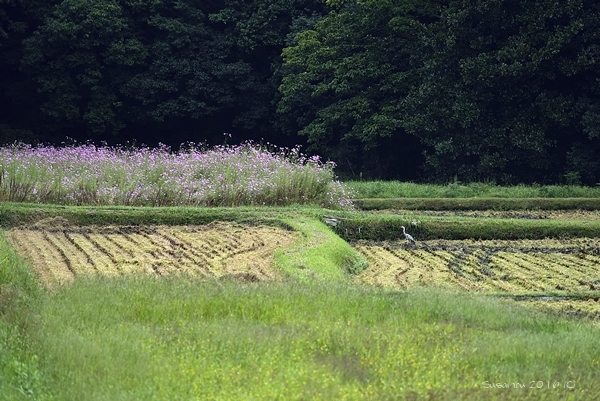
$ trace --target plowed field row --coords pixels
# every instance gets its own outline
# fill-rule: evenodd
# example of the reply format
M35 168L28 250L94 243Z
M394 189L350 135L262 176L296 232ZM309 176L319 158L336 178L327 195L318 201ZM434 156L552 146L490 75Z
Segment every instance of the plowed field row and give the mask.
M364 242L356 243L355 248L369 261L369 267L354 279L360 282L383 287L404 289L419 286L432 286L455 290L464 290L478 292L538 295L600 293L600 239L587 239L570 240L510 241L423 241L414 246L399 242L374 243ZM543 298L526 298L526 303L569 313L600 317L600 301L596 294L586 299L562 299L551 296Z
M277 278L278 272L270 266L276 249L291 244L299 238L298 233L274 227L245 225L230 223L212 223L204 226L101 227L45 227L13 228L5 234L19 252L30 260L44 282L49 286L70 281L75 275L90 274L119 275L141 273L160 275L181 274L211 276L216 277L231 275L254 281Z
M503 291L515 293L545 293L551 291L579 292L600 290L600 240L564 240L559 247L556 240L529 241L422 241L415 246L406 245L402 242L376 243L363 242L355 244L356 249L368 259L370 267L358 276L357 280L379 285L406 288L416 285L433 284L451 288L481 291Z

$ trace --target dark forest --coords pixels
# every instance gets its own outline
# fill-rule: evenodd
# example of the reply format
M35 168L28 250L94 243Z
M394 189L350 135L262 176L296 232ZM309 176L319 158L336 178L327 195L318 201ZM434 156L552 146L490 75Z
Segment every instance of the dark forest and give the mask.
M175 149L185 142L216 144L252 141L291 147L300 143L304 150L334 161L342 179L388 179L425 182L484 181L506 184L528 183L596 185L600 180L600 3L589 0L540 1L494 0L87 0L0 0L0 145L15 142L59 144L71 141L115 144L166 144Z

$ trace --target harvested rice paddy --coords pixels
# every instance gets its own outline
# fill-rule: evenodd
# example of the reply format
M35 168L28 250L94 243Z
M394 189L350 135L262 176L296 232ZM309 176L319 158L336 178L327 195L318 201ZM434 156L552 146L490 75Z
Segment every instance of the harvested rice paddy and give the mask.
M369 267L354 278L357 282L387 288L405 289L418 286L443 288L453 290L507 295L525 304L575 315L600 318L600 238L580 238L563 240L479 241L447 241L443 240L421 241L415 246L400 242L357 242L354 247L369 261Z
M178 275L213 277L230 277L246 281L278 280L282 273L273 266L273 256L278 249L291 245L300 239L300 233L273 226L218 222L202 225L178 226L74 226L59 217L44 220L32 226L14 227L6 232L6 236L20 254L28 259L44 283L50 288L72 281L75 276L90 274L113 275L147 274L159 276ZM422 286L506 296L523 304L571 315L584 316L600 319L600 238L557 239L507 241L463 240L440 240L420 241L414 246L401 241L357 241L352 246L368 260L369 267L354 277L355 282L390 289L405 289Z
M124 275L142 273L161 276L176 274L185 274L193 276L222 277L227 276L249 281L278 279L280 274L272 265L273 256L277 249L291 244L299 239L299 233L278 227L218 222L200 226L70 226L64 219L52 218L30 227L16 227L6 231L6 236L20 254L28 259L46 285L51 288L58 284L68 283L76 276L85 274Z

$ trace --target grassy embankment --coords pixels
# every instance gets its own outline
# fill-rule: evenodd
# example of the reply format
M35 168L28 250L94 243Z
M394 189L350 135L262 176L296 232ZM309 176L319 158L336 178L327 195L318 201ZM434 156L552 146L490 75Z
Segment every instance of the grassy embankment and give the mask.
M126 279L91 278L77 280L70 286L51 294L38 287L27 266L2 243L2 294L12 294L3 317L3 393L6 399L57 399L104 400L124 399L387 399L429 397L433 399L592 399L600 390L595 375L600 361L596 339L598 328L582 321L571 321L515 307L494 299L422 289L404 292L389 292L353 286L342 280L319 280L310 282L250 283L141 277ZM525 388L493 389L495 382ZM312 256L306 255L306 263L312 267Z
M353 181L345 184L355 193L357 206L364 210L381 210L388 209L421 211L426 210L498 210L600 210L600 186L595 188L563 185L533 186L527 186L521 185L509 187L499 186L493 184L473 183L464 185L457 183L453 183L445 185L432 185L383 181L365 182Z
M352 190L356 192L356 197L361 199L368 198L388 199L399 198L450 198L502 198L506 199L543 198L600 198L600 187L587 187L568 185L531 185L501 186L490 183L470 183L466 184L456 183L450 183L445 185L433 184L417 184L408 182L388 181L350 181L345 184Z
M600 235L600 219L575 219L567 215L555 217L551 212L566 211L600 211L600 188L569 186L523 186L503 187L492 184L474 183L464 185L456 183L445 185L431 185L382 181L368 182L351 181L345 184L355 193L355 204L363 213L336 213L343 220L337 231L346 240L387 240L401 237L403 224L412 233L420 239L498 239L502 240L587 237ZM463 213L467 211L481 211L482 213ZM446 211L446 213L431 213L431 211Z
M362 232L383 216L301 207L276 209L248 208L217 209L89 207L2 204L0 223L5 227L61 215L73 224L197 224L219 219L290 226L302 232L305 240L276 254L276 264L289 275L287 281L264 283L140 276L131 278L80 277L70 285L51 292L41 287L30 269L5 241L0 241L0 375L1 396L5 399L107 400L170 399L473 399L543 399L577 400L600 398L600 387L594 375L600 364L597 325L584 320L571 320L518 307L496 299L469 294L435 290L385 291L352 284L349 273L364 267L352 248L319 220L324 214L346 218L337 231L344 234L352 220ZM432 236L442 227L436 219L407 214L392 224L405 220ZM486 228L487 222L467 221L456 217L454 224ZM512 231L513 221L495 230ZM40 194L14 185L12 190ZM292 185L293 193L304 194Z
M227 281L139 278L133 279L92 278L76 280L73 285L51 294L38 287L26 265L3 243L2 295L7 308L3 316L3 387L12 399L64 399L233 399L312 398L383 399L427 396L436 399L593 399L600 391L593 372L598 368L597 326L521 308L481 296L420 289L396 293L351 285L339 264L353 253L335 257L346 244L314 217L332 212L307 208L262 209L258 208L187 209L183 208L101 208L3 204L2 224L30 223L40 218L61 215L74 224L156 223L195 224L215 219L289 224L305 233L305 242L279 253L277 259L282 269L305 280L291 279L281 283L244 283ZM509 389L491 388L498 383L514 387ZM315 275L326 280L306 280Z

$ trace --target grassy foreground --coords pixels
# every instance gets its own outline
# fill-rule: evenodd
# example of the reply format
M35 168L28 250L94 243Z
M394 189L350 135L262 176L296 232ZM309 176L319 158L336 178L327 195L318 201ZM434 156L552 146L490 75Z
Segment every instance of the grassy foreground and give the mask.
M253 283L225 280L139 277L129 278L78 278L73 284L53 292L41 289L28 267L2 240L0 247L0 400L204 400L337 399L360 400L394 399L475 400L485 399L578 400L599 398L600 388L595 373L600 366L598 326L584 320L570 320L518 307L501 300L473 295L422 289L394 293L352 285L341 267L354 255L341 251L343 242L317 220L290 215L282 220L304 233L306 240L276 256L280 268L295 277L282 282Z
M362 199L367 198L378 198L383 199L390 198L470 198L474 197L483 198L519 199L530 198L600 198L600 187L585 187L573 185L526 185L502 186L491 183L483 183L479 182L467 183L454 182L445 185L427 184L420 184L408 182L390 181L349 181L344 184L356 194L356 198Z
M509 306L498 300L424 290L390 293L340 284L247 283L145 278L123 280L97 279L75 281L74 285L53 294L44 294L35 315L40 323L28 329L28 341L22 359L9 363L3 384L18 399L136 400L331 399L373 400L394 399L538 399L574 400L595 399L600 393L595 373L600 363L597 328Z

